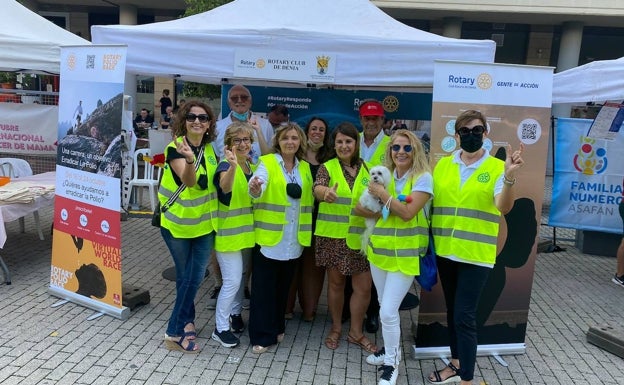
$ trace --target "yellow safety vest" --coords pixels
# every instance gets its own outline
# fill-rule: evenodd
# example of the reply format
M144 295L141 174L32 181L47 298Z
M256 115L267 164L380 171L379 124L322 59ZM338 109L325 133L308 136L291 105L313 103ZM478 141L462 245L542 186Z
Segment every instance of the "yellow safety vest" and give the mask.
M355 214L355 207L361 195L368 187L370 181L369 170L371 166L366 162L364 162L361 167L357 177L354 183L352 194L354 201L350 211L348 227L348 232L346 238L347 246L351 249L360 251L361 247L361 235L364 231L366 229L365 218Z
M253 247L255 245L254 224L252 209L252 200L248 193L248 183L245 175L241 167L237 164L232 187L230 205L227 206L219 202L218 219L218 226L215 241L215 250L221 252L231 252Z
M433 173L434 189L432 224L436 253L441 256L454 256L470 262L489 264L494 264L496 260L496 247L501 212L496 208L494 201L494 191L496 182L504 171L504 162L494 157L488 157L474 172L460 188L460 166L453 162L453 156L447 156L438 162Z
M419 256L425 254L429 242L427 221L422 209L411 220L405 221L398 216L391 213L386 220L379 218L369 240L367 255L370 263L383 270L392 272L399 271L407 275L419 275ZM411 194L414 180L410 179L403 188L402 194L407 196ZM388 188L394 198L397 198L393 180Z
M340 239L346 239L349 231L350 215L354 209L359 199L359 195L354 194L348 184L344 176L339 160L335 158L324 163L329 175L329 187L331 188L338 182L337 193L338 197L334 203L320 202L314 235ZM367 179L368 173L362 165L355 179L354 187L363 184L362 180Z
M273 246L279 243L283 237L284 227L290 218L286 218L286 210L289 205L286 192L287 182L282 171L282 167L274 154L269 154L259 157L271 178L262 196L253 200L253 212L256 243L262 246ZM312 233L312 216L314 200L312 193L313 182L309 164L304 161L299 161L298 169L302 180L302 195L300 199L298 242L303 246L310 246Z
M385 134L377 147L376 147L375 151L371 157L371 158L366 161L373 166L383 165L385 160L385 152L387 148L388 143L390 143L390 137ZM360 135L360 143L364 143L364 135L362 132Z
M207 190L202 189L196 184L191 187L187 186L166 212L161 214L161 227L168 229L175 238L194 238L208 234L216 229L218 202L216 188L212 182L216 170L217 160L212 146L209 142L204 149L203 161L196 173L196 179L206 173L208 184ZM173 172L167 163L164 170L157 196L162 207L178 188L173 176ZM170 142L165 150L166 154L170 149L176 150L175 142Z

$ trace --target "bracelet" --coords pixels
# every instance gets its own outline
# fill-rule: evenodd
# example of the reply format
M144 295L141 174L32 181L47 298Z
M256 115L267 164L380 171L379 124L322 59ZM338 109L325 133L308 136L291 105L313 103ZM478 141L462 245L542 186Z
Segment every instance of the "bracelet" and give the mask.
M508 179L504 173L503 183L506 185L511 186L515 185L516 179L515 177L513 180Z
M195 163L195 156L191 162L190 162L186 159L185 158L186 163L190 165Z

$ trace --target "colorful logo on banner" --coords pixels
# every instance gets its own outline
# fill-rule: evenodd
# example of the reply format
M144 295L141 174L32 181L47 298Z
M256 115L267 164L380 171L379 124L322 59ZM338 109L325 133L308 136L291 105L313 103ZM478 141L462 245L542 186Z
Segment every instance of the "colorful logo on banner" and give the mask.
M596 147L596 140L588 137L582 136L580 140L581 145L573 159L573 162L575 169L584 174L589 175L595 175L603 173L606 169L608 163L606 154L607 154L606 148L602 147Z
M325 75L327 73L329 65L330 57L328 56L323 55L321 56L317 56L317 73L321 75Z

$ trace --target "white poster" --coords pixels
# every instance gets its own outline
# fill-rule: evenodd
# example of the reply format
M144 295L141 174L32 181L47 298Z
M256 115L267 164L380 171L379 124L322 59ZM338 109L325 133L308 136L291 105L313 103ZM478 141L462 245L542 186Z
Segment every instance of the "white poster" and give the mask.
M0 103L0 153L8 153L34 155L55 155L57 151L56 144L56 132L58 113L58 107L51 105L12 103Z
M267 51L268 50L237 50L235 53L234 72L234 76L244 78L278 80L286 80L315 83L333 83L335 74L336 58L335 54L324 52Z

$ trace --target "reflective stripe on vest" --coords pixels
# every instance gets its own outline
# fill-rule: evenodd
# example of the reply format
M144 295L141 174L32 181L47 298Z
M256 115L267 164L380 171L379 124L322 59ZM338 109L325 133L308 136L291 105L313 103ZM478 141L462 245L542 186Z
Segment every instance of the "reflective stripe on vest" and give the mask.
M315 235L332 238L341 239L346 239L348 235L349 229L350 215L357 203L357 196L352 191L345 178L338 158L334 158L324 163L329 176L329 181L328 185L331 189L335 184L338 184L337 192L338 198L332 203L320 202L316 223ZM362 179L368 177L364 167L360 167L358 174L355 179L354 186L356 186Z
M404 275L419 275L420 258L426 251L428 244L428 224L421 209L411 220L405 221L392 212L386 220L379 218L369 240L367 251L368 260L377 267L386 271L401 271ZM405 195L411 195L414 179L410 178L405 184L401 193ZM394 179L388 188L392 193L393 198L396 199Z
M459 165L453 162L453 157L449 156L441 159L436 166L433 177L434 181L434 195L432 217L432 230L438 255L445 256L455 256L466 261L479 263L494 264L496 260L496 249L500 218L500 213L494 204L494 190L496 181L504 170L504 163L497 158L489 157L479 166L460 188L460 170Z
M196 184L191 187L187 186L167 211L161 214L161 226L168 229L175 238L194 238L208 234L216 229L217 221L217 209L218 205L216 187L211 182L215 174L217 162L212 145L206 144L204 150L204 159L196 173L196 180L204 173L208 181L208 186L204 191ZM168 164L166 164L158 193L159 202L162 206L173 194L178 188L173 176L173 172ZM170 142L164 152L176 149L175 142Z
M248 193L248 184L247 179L241 167L237 165L232 186L230 205L227 206L219 202L218 223L219 223L215 240L215 250L221 252L231 252L253 247L255 244L255 238L252 208L252 200Z
M366 162L364 162L360 169L360 170L354 184L352 195L354 201L349 217L349 225L346 238L347 246L351 249L360 251L361 247L361 236L365 229L366 229L365 218L355 214L355 207L360 197L367 188L370 180L369 171L371 166Z
M263 246L273 246L279 243L283 237L284 226L287 222L286 213L289 203L286 193L286 181L282 169L274 153L259 157L271 178L264 193L260 198L254 199L253 210L256 243ZM300 205L298 221L298 242L303 246L310 246L312 233L312 217L314 198L312 194L312 176L308 162L304 161L299 161L298 169L302 182L302 195L300 199Z

